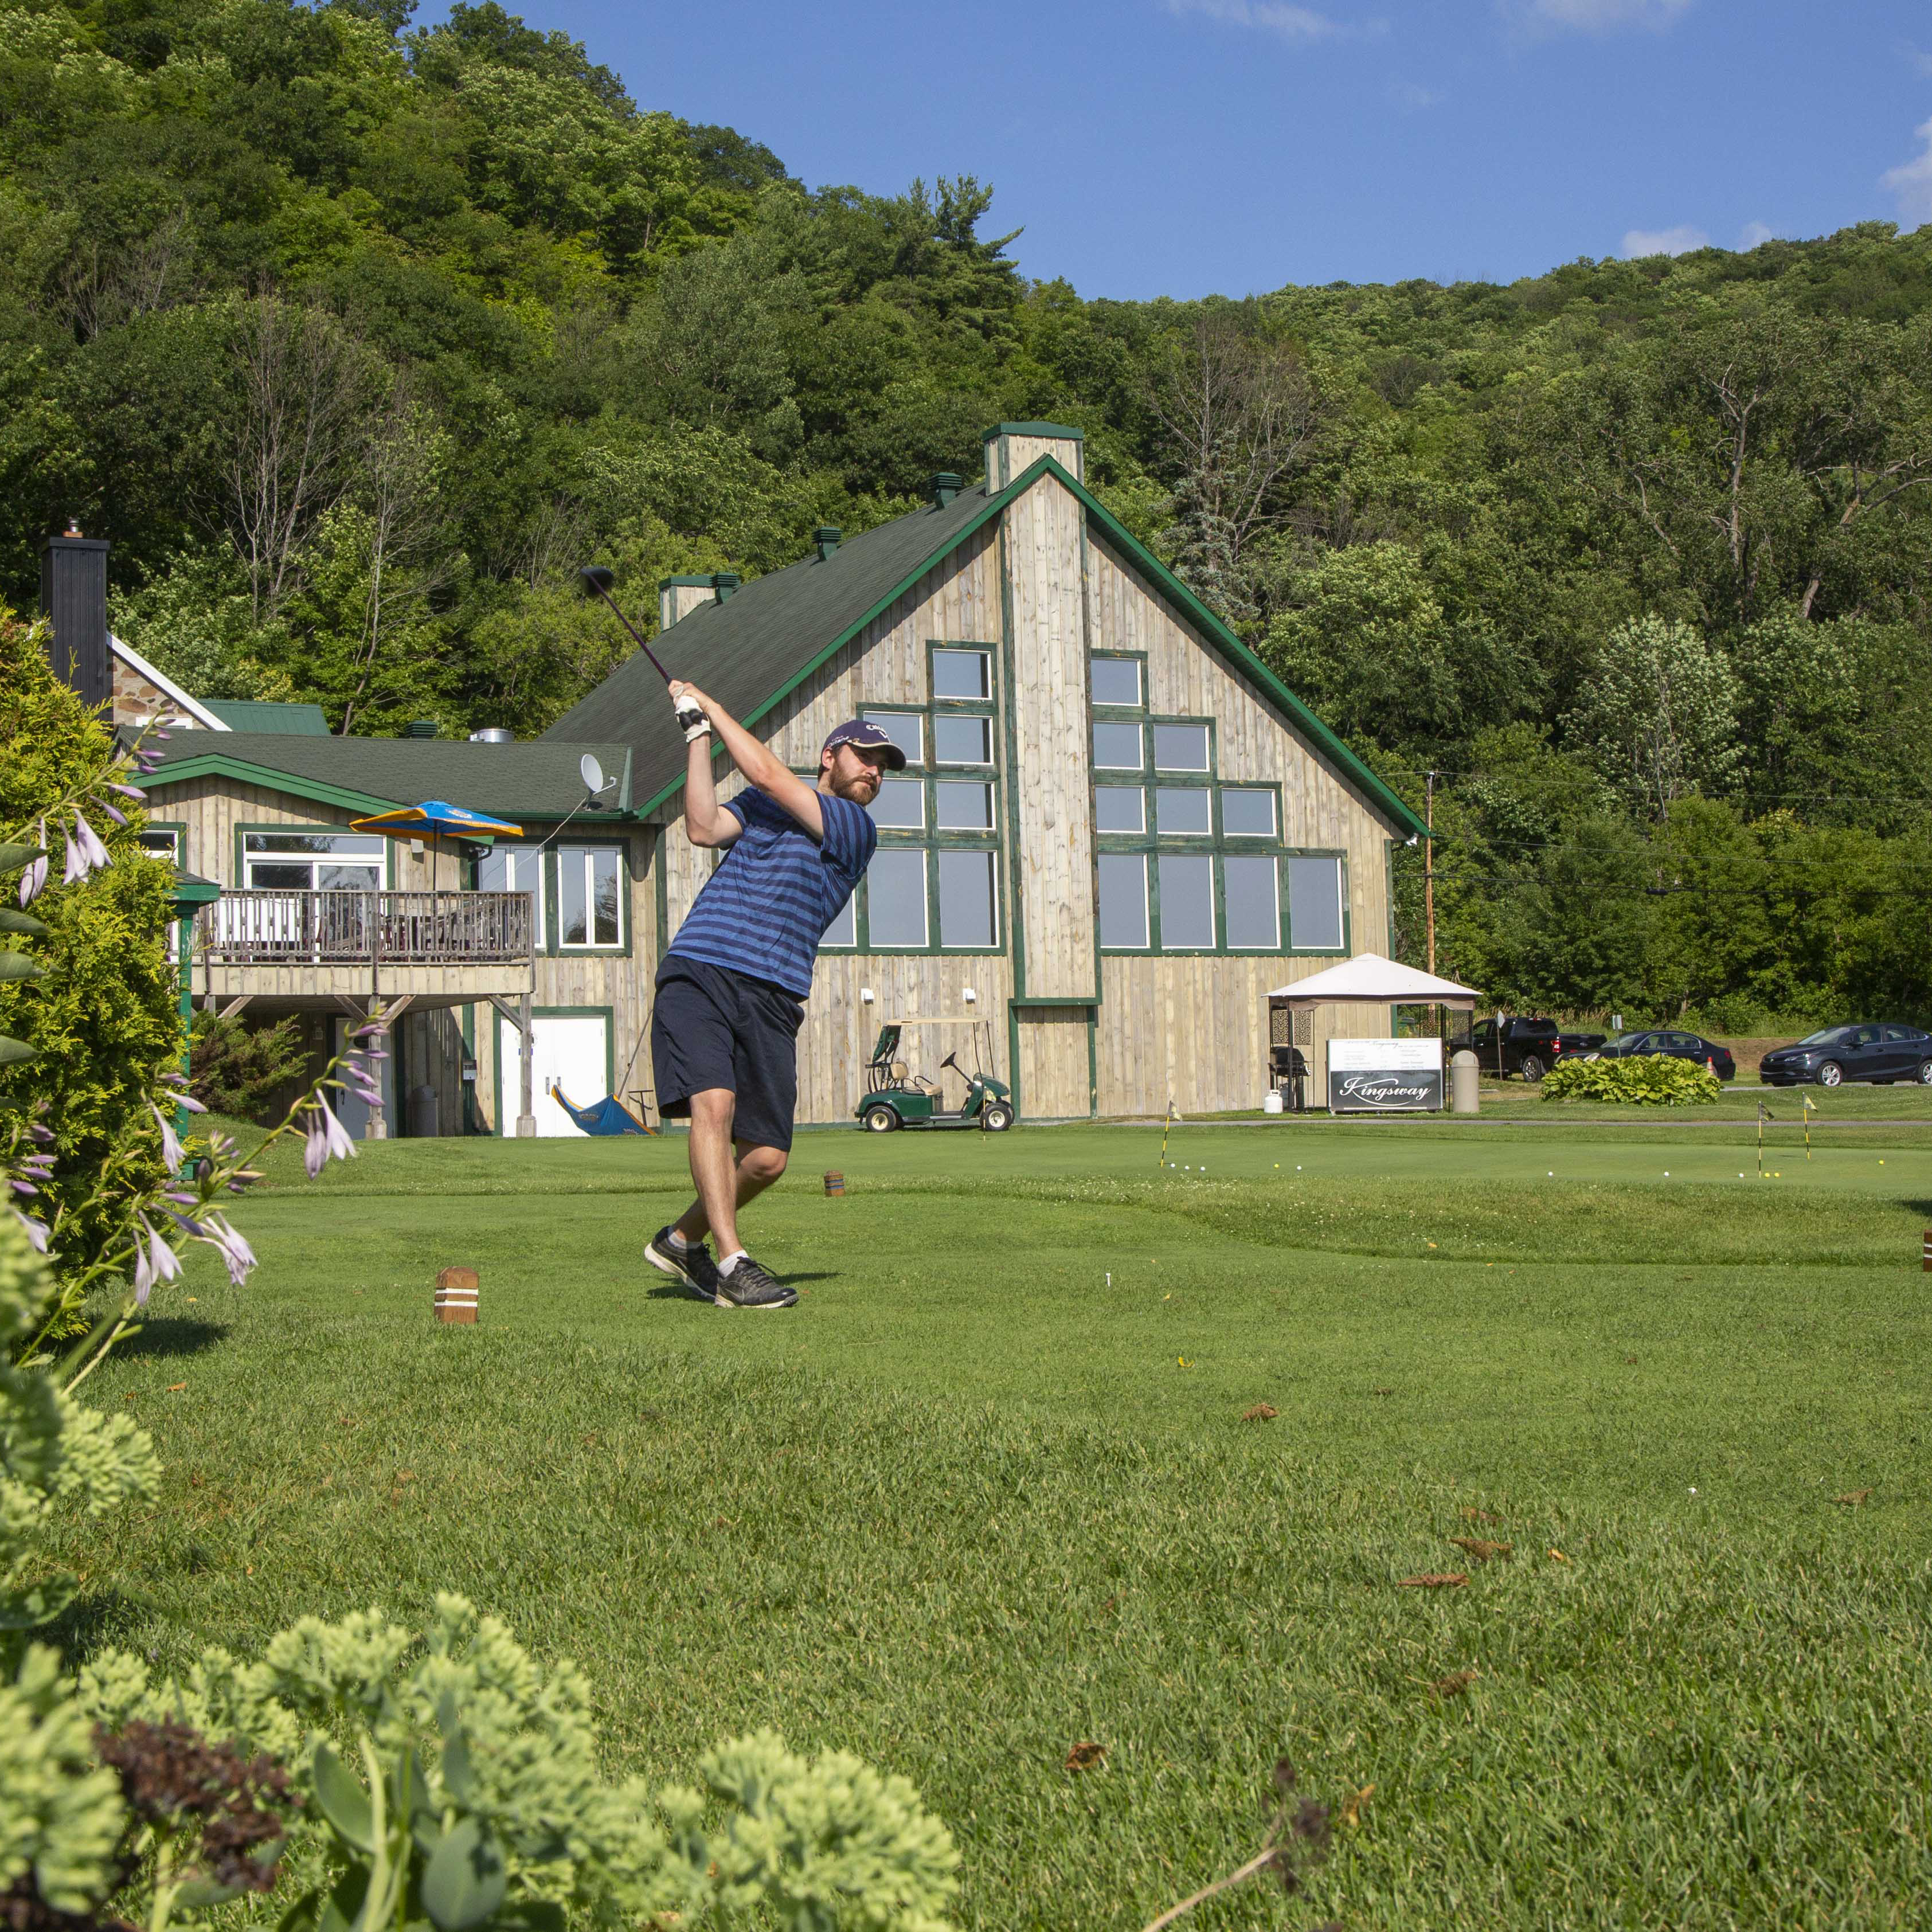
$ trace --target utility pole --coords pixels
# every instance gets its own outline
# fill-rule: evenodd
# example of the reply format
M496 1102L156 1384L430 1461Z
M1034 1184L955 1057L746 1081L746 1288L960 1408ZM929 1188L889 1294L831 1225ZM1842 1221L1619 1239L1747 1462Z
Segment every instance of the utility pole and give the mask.
M1433 890L1432 803L1436 772L1432 770L1426 774L1426 806L1425 822L1427 831L1424 843L1425 868L1425 911L1427 970L1432 976L1436 973L1436 953Z

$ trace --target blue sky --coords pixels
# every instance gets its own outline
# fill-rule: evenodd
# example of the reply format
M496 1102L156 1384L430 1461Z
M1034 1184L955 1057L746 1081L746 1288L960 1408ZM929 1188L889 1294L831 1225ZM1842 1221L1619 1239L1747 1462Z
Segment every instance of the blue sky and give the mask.
M974 173L997 188L989 233L1024 227L1012 252L1029 276L1066 278L1084 297L1236 295L1300 282L1518 278L1572 259L1819 235L1865 218L1932 223L1932 10L1920 0L971 0L953 6L832 0L805 8L770 1L505 0L536 26L562 28L620 73L640 104L733 126L771 146L804 181L896 192L916 176Z

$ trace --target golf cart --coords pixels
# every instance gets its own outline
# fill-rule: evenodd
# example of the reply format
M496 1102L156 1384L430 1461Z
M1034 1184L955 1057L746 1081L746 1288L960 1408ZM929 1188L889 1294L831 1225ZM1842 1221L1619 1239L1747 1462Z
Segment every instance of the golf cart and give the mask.
M866 1131L881 1134L901 1128L977 1128L988 1132L1006 1131L1016 1119L1009 1088L982 1070L991 1058L988 1023L974 1018L893 1021L883 1025L866 1071L866 1090L854 1113ZM959 1065L956 1051L947 1054L940 1066L952 1071L967 1083L966 1094L958 1109L946 1108L940 1086L921 1075L910 1073L905 1062L898 1058L903 1030L910 1026L971 1028L967 1048L976 1064L972 1072Z

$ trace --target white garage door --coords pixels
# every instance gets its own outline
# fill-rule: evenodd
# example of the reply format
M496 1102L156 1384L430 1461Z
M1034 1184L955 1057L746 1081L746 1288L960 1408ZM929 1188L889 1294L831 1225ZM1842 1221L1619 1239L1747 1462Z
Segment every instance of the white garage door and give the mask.
M581 1132L548 1090L558 1084L574 1106L592 1106L607 1096L609 1077L606 1018L602 1015L538 1015L533 1020L532 1108L538 1137L581 1136ZM497 1016L501 1089L499 1132L514 1135L520 1094L520 1034L507 1020Z

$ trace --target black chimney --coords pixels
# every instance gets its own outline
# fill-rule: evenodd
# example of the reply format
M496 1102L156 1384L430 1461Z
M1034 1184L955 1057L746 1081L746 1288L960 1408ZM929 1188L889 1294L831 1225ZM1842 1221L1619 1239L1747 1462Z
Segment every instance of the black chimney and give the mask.
M85 538L71 522L66 534L47 537L41 550L40 596L42 614L52 622L46 648L52 670L91 707L106 704L112 695L112 674L106 607L106 570L109 544L104 540Z

